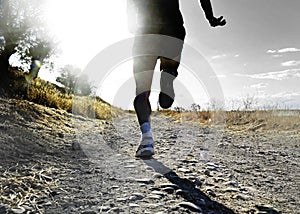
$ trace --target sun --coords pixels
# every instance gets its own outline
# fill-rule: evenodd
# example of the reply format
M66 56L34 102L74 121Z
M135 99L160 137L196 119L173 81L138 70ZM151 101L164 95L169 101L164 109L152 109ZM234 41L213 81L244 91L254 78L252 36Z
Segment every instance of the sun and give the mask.
M122 0L108 1L91 0L85 1L63 0L59 1L47 0L46 5L45 14L48 27L52 34L56 36L60 43L60 48L62 52L62 63L69 64L73 64L79 67L83 68L95 55L108 46L123 39L131 36L128 31L127 24L126 1Z

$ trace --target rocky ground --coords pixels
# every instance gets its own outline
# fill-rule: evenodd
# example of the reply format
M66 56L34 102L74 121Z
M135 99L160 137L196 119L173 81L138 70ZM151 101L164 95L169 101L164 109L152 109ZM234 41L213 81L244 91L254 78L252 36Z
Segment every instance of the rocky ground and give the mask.
M83 213L87 214L100 213L247 213L300 213L300 181L300 143L299 127L292 130L274 130L264 131L260 129L253 131L245 129L241 126L228 128L221 126L201 126L191 123L181 122L156 113L152 118L153 130L156 140L156 154L153 159L144 160L133 157L140 137L135 115L128 114L124 117L107 121L93 120L75 116L64 111L48 108L25 101L0 98L0 173L0 213Z

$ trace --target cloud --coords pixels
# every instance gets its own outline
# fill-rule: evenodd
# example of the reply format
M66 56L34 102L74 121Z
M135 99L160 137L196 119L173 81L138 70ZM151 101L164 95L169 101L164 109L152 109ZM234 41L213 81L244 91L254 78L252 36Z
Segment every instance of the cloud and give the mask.
M267 53L274 54L283 53L296 52L300 52L300 49L292 47L288 47L290 48L284 48L277 50L270 50L272 49L267 50Z
M278 54L273 54L272 56L276 58L282 57L284 55Z
M256 84L250 85L250 88L261 89L261 88L265 88L269 85L266 83L258 83L260 84Z
M300 65L300 61L290 60L292 61L287 61L280 64L283 66L295 66Z
M234 74L237 76L249 77L255 79L268 79L279 80L283 80L291 78L300 78L300 69L288 69L286 70L271 72L255 74Z
M228 56L225 54L219 54L221 55L216 55L211 57L212 60L222 58Z
M300 52L300 49L296 48L284 48L277 51L279 53L296 52Z
M292 92L284 91L286 92L282 92L275 94L271 95L272 98L288 98L300 96L300 91L296 92L297 91Z

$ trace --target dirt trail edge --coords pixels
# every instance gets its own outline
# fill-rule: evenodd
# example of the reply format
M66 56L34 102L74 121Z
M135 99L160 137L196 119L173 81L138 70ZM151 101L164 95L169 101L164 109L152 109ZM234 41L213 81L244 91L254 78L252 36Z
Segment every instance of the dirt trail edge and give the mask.
M130 115L110 121L92 120L70 114L59 110L48 108L28 102L0 98L0 143L1 147L0 156L1 187L0 192L0 213L160 213L299 213L299 167L299 132L276 132L258 131L238 133L221 127L196 126L159 115L153 116L152 120L156 154L152 160L135 159L134 154L140 138L135 115Z

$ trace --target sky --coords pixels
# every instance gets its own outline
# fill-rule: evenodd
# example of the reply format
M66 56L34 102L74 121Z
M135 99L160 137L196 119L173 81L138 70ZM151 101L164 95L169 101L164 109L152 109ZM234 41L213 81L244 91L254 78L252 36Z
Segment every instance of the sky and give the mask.
M262 108L278 106L282 108L300 108L300 23L300 0L253 0L249 1L243 0L211 0L215 16L223 15L228 23L223 27L211 28L206 20L197 0L181 0L180 3L185 23L187 34L185 41L188 46L198 51L212 70L213 76L204 66L195 71L190 71L184 65L179 68L179 75L175 83L176 96L175 105L187 107L193 102L205 106L213 98L207 89L207 85L196 78L198 72L209 75L209 79L214 77L221 87L228 108L243 108L242 100L255 98L253 102ZM58 60L58 64L72 64L84 70L89 63L95 56L106 48L123 40L132 37L127 28L126 5L126 0L117 0L109 1L93 0L82 1L72 0L48 0L45 14L50 31L60 40L61 56ZM131 102L134 98L134 82L132 78L132 62L128 60L115 66L98 85L99 87L98 94L106 101L123 108L132 108ZM156 109L156 102L159 89L159 72L156 68L151 99L152 106ZM41 71L41 78L54 79L54 74L47 71ZM125 91L129 95L121 101L116 101L119 91ZM190 56L184 48L182 59L183 61ZM187 94L193 97L187 99Z

